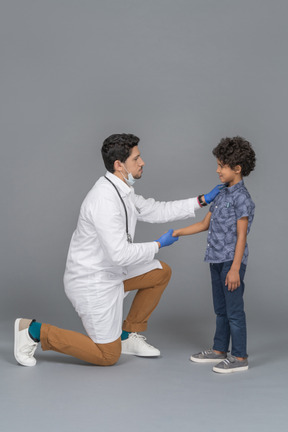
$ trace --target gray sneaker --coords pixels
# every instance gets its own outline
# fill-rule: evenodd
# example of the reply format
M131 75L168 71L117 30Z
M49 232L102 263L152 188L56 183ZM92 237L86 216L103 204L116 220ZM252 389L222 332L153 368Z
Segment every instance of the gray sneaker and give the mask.
M228 373L239 372L244 371L248 369L248 362L247 358L244 360L238 360L235 356L229 355L226 359L215 366L213 367L213 371L219 373L227 374Z
M213 351L213 349L209 349L196 354L195 354L190 357L190 360L194 362L208 363L219 362L219 360L221 360L226 359L227 355L226 353L224 354L218 354Z

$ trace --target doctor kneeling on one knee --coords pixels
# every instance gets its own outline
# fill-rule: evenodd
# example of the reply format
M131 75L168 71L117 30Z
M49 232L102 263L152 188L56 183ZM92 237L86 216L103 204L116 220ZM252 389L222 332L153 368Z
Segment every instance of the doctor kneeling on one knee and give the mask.
M65 292L81 319L87 335L60 328L31 319L17 318L14 325L14 354L18 363L25 366L32 366L36 364L35 351L40 341L43 350L51 350L69 355L93 364L106 366L116 364L121 354L145 357L157 357L161 354L157 348L147 343L146 339L140 332L146 331L148 319L157 305L171 277L171 269L166 263L158 261L155 257L161 247L168 246L177 241L178 237L172 237L172 228L156 240L142 243L133 243L137 220L152 223L164 223L194 217L197 210L214 200L219 192L220 186L214 187L210 193L193 198L168 202L158 202L151 198L147 199L135 193L133 185L136 179L140 179L145 165L138 148L139 138L131 134L114 134L105 139L101 150L104 163L107 170L106 174L98 179L83 201L76 229L73 234L69 249L64 279ZM123 303L124 297L130 291L137 291L126 319L122 323Z

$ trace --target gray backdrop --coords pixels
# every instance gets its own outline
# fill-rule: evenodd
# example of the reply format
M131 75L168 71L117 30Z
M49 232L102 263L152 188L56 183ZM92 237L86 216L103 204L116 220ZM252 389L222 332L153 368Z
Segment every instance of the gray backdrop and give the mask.
M112 133L134 133L140 137L140 150L146 163L143 178L135 184L136 193L162 200L186 198L207 192L219 182L212 150L223 136L242 135L253 143L257 158L256 170L245 181L256 205L255 219L249 238L250 256L246 276L246 307L250 331L249 350L252 354L258 342L260 353L275 352L287 343L287 280L286 276L287 240L286 230L287 220L286 174L287 156L287 77L288 73L287 40L288 32L287 21L288 3L284 0L217 0L133 0L48 0L2 0L0 7L1 83L1 308L2 342L10 340L12 322L18 316L32 317L64 327L82 331L81 323L64 294L62 280L70 238L75 227L81 202L98 177L105 173L100 151L103 140ZM206 233L183 239L171 247L161 250L158 257L173 266L173 276L168 289L150 323L149 331L156 336L155 344L169 332L176 338L184 332L183 345L195 344L195 349L207 348L203 343L210 344L214 326L208 265L203 263ZM153 241L168 228L175 228L194 222L189 220L172 224L158 225L139 224L135 241ZM198 211L196 221L206 213L204 209ZM8 364L15 365L7 353Z

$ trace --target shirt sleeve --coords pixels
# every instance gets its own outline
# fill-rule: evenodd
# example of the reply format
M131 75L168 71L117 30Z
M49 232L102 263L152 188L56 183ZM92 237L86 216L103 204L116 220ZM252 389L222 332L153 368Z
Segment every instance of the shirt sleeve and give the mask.
M162 202L156 201L152 198L146 199L142 196L134 194L133 199L138 212L138 220L151 223L162 223L169 222L182 219L186 219L191 217L195 217L195 210L201 208L198 202L197 198L192 198L183 200L179 200L167 202Z
M254 208L250 199L244 194L239 194L234 200L234 206L236 217L237 221L238 220L244 217L251 217Z
M212 214L213 213L215 205L215 201L213 201L210 205L209 210Z

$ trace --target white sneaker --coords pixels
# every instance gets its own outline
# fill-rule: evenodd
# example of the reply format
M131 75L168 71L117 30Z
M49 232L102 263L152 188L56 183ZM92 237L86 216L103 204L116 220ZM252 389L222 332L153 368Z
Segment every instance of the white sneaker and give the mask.
M36 363L36 359L34 358L34 354L37 347L38 343L33 340L28 333L28 329L30 324L33 320L19 318L15 320L14 329L14 356L18 363L24 366L34 366Z
M139 356L144 357L156 357L160 356L160 351L156 348L150 345L146 342L146 337L137 333L130 333L128 339L121 341L122 349L122 354L127 354Z

